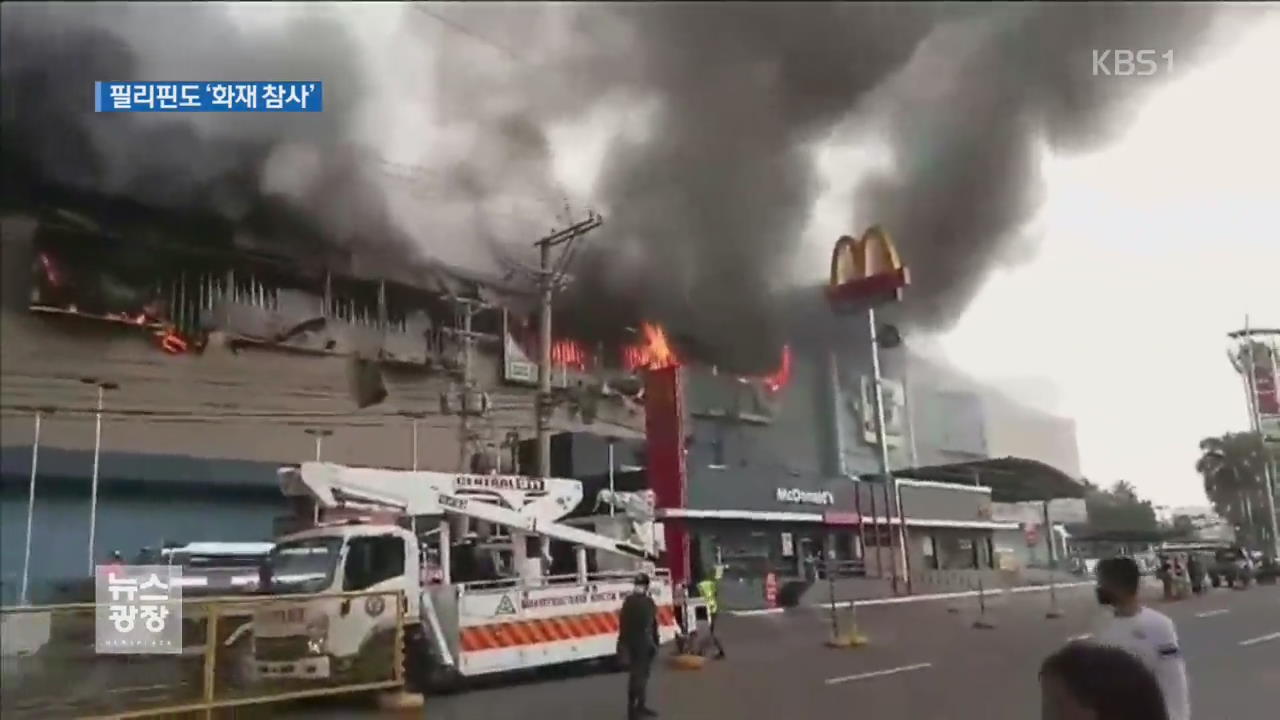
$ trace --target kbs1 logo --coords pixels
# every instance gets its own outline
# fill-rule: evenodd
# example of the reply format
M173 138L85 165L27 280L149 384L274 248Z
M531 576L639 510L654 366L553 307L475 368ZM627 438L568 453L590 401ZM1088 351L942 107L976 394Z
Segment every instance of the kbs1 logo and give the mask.
M1152 76L1160 72L1171 73L1173 69L1173 50L1162 52L1151 49L1134 50L1130 49L1094 49L1092 53L1092 75L1109 77Z

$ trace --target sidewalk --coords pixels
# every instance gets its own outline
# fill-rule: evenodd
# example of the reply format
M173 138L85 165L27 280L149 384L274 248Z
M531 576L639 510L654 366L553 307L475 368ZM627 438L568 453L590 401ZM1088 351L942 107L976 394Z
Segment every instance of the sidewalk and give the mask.
M835 602L864 601L921 596L938 596L971 593L976 593L980 588L987 592L996 593L1003 589L1023 589L1027 591L1048 586L1051 579L1061 587L1080 583L1091 584L1093 579L1061 571L1052 572L1046 569L1030 568L1013 573L990 570L925 571L912 573L910 587L901 579L895 584L891 578L842 578L834 581L834 594L828 581L820 579L809 585L800 596L796 606L805 607L828 605L834 595ZM762 592L758 598L734 597L738 601L727 606L730 611L749 612L766 609Z

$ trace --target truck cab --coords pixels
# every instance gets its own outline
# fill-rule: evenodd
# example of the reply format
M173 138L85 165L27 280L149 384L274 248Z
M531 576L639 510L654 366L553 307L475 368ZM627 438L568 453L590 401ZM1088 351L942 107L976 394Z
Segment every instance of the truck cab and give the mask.
M376 653L391 653L398 617L397 602L401 603L407 623L418 620L420 547L413 533L397 525L347 524L317 527L281 538L265 559L260 572L260 592L281 598L257 609L254 619L254 660L259 677L296 677L321 679L365 672L369 680L390 679L388 654L386 664L368 656ZM380 590L389 594L316 598L307 596L341 593L376 593ZM298 596L298 602L290 602L290 596Z

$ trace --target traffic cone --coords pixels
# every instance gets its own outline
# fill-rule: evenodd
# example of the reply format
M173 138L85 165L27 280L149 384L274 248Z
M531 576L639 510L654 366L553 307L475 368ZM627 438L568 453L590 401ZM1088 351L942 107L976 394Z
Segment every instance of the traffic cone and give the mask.
M1050 597L1050 606L1046 614L1046 619L1059 619L1064 616L1060 609L1057 596L1056 587L1056 578L1051 574L1049 591Z

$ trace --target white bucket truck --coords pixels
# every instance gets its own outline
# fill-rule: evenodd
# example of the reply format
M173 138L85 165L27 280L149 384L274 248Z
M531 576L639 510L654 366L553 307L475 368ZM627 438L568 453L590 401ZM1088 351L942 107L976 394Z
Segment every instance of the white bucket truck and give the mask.
M567 479L370 469L312 462L280 470L281 488L307 518L308 528L279 538L262 568L260 592L276 597L257 611L253 621L254 667L258 677L358 683L389 679L394 647L397 597L403 609L406 680L412 690L450 684L461 678L614 656L618 612L637 572L649 572L664 644L678 634L670 575L653 569L662 535L650 516L631 523L632 533L603 517L599 527L613 527L615 537L590 530L591 518L575 518L572 525L560 522L582 502L582 483ZM318 599L315 594L384 590L394 595Z

